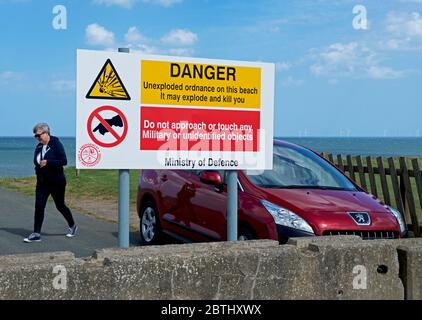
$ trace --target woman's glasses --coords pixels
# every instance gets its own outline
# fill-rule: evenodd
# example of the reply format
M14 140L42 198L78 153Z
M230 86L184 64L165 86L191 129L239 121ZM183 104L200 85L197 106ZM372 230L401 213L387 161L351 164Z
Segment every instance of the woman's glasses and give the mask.
M34 136L35 138L39 138L41 135L45 133L46 132L41 132L43 133L35 134Z

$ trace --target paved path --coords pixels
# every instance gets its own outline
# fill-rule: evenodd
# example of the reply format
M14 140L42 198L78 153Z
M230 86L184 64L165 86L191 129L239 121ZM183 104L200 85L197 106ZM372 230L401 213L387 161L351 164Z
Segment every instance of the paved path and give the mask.
M118 225L72 211L75 221L79 228L77 236L71 239L64 237L68 230L67 224L64 218L56 209L53 203L48 202L42 232L42 241L39 243L24 243L22 239L26 237L33 231L34 211L34 199L16 192L7 190L0 189L0 255L42 252L65 251L71 251L78 257L86 257L91 256L96 249L118 246ZM139 245L139 238L138 233L134 232L130 234L130 245L135 246Z

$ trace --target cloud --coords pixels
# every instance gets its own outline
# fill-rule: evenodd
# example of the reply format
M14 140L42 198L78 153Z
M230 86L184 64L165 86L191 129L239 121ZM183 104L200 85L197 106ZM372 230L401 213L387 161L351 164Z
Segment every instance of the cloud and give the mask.
M19 82L25 78L24 74L22 73L11 71L3 71L1 72L0 73L0 87L13 85L12 84L14 83Z
M52 91L60 93L70 92L74 92L76 89L76 81L74 80L55 80L51 82L49 86Z
M381 43L381 47L386 47L389 49L394 49L392 50L401 49L407 47L410 40L410 38L406 38L408 39L390 39L385 42L383 42Z
M403 76L403 72L395 70L389 67L377 66L371 66L368 71L368 76L369 74L370 78L377 79L394 79L399 78Z
M170 48L168 51L169 54L179 56L189 56L193 55L194 51L193 49L189 48Z
M289 76L287 78L281 81L281 85L284 87L298 87L303 85L305 81L298 79L293 78L295 77Z
M260 19L254 22L243 27L244 32L253 33L277 33L283 30L283 27L287 25L289 23L289 19L285 18L278 18L278 17L274 19L267 19L269 18L261 19Z
M6 87L10 90L29 90L27 91L36 90L40 91L47 93L54 93L59 94L74 93L76 89L76 80L57 79L41 81L34 85L35 76L34 75L19 73L21 72L8 71L0 72L0 87ZM55 74L53 77L56 78Z
M139 43L143 42L147 40L140 32L136 27L130 27L127 32L124 36L125 41L128 43Z
M376 52L365 45L354 42L348 43L334 43L329 46L319 50L315 49L311 49L311 58L314 62L310 68L311 73L318 77L341 78L349 78L358 79L362 78L379 79L395 79L403 76L405 72L395 70L389 67L380 65L380 60Z
M0 4L4 4L13 3L11 4L20 3L26 3L32 1L30 0L0 0Z
M130 9L140 0L93 0L93 3L99 5L104 5L108 7L113 6L119 6L126 9ZM181 3L184 1L182 0L142 0L143 3L157 5L168 8L171 7L176 4ZM3 0L0 0L0 4L1 2ZM23 1L25 0L20 0Z
M145 36L139 31L137 27L133 26L128 29L128 30L124 36L124 43L123 47L127 47L131 49L132 52L137 53L152 54L156 54L165 53L161 49L156 46L156 41Z
M417 12L405 13L401 12L388 12L385 23L385 28L388 38L380 43L380 47L384 49L407 51L411 50L414 51L422 51L422 15Z
M164 44L176 46L188 46L193 45L198 39L198 35L186 29L174 29L176 30L171 30L168 34L161 38L161 40Z
M164 52L158 48L154 46L150 45L139 44L137 45L128 44L127 47L129 47L133 53L152 54L164 54Z
M422 4L422 0L400 0L400 2L405 3L413 3Z
M157 40L146 36L135 26L131 26L123 36L123 40L121 41L115 40L115 36L113 32L108 30L104 27L95 23L87 26L86 29L86 40L89 45L104 47L103 48L108 51L115 51L117 47L125 47L130 48L132 52L150 54L160 54L181 55L185 56L192 55L194 51L191 46L198 40L197 34L185 29L180 29L172 30Z
M86 31L86 40L89 45L100 46L105 46L105 47L109 46L113 46L115 42L114 37L114 33L105 29L104 27L95 23L87 26Z
M387 31L393 34L398 36L413 37L422 37L422 16L418 12L406 13L402 13L390 12L387 16L387 28L386 26Z
M138 0L94 0L93 2L96 4L103 5L108 6L106 7L113 6L119 6L128 9L132 8L135 3Z
M291 64L286 62L277 62L276 65L276 71L281 72L288 70L291 68Z
M174 5L175 4L180 3L184 0L143 0L144 3L148 3L155 4L165 7L170 7Z

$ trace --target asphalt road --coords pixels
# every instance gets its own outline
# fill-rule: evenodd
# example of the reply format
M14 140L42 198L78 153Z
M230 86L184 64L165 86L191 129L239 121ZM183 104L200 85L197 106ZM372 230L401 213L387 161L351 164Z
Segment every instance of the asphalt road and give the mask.
M74 253L76 257L89 257L97 249L114 247L118 247L118 225L72 211L75 221L79 228L77 236L70 239L64 236L68 231L68 227L66 222L62 215L58 212L53 203L47 204L42 232L42 241L39 243L24 243L23 239L33 232L34 210L34 199L16 192L7 190L0 189L0 255L41 252L70 251ZM130 245L135 246L139 245L139 236L137 232L132 232L130 235Z

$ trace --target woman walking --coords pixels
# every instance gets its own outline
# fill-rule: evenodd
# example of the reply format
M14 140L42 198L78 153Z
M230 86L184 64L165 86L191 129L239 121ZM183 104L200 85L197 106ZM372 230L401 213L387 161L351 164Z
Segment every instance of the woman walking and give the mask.
M34 156L35 171L37 176L35 205L34 232L29 235L23 242L41 242L41 230L44 218L45 209L48 197L52 196L57 209L63 216L66 220L69 227L69 232L65 235L70 238L75 236L78 228L75 223L70 210L65 204L65 197L66 179L64 173L63 166L67 165L67 159L63 145L58 138L50 135L50 127L45 123L38 123L33 127L34 136L39 142L35 149Z

